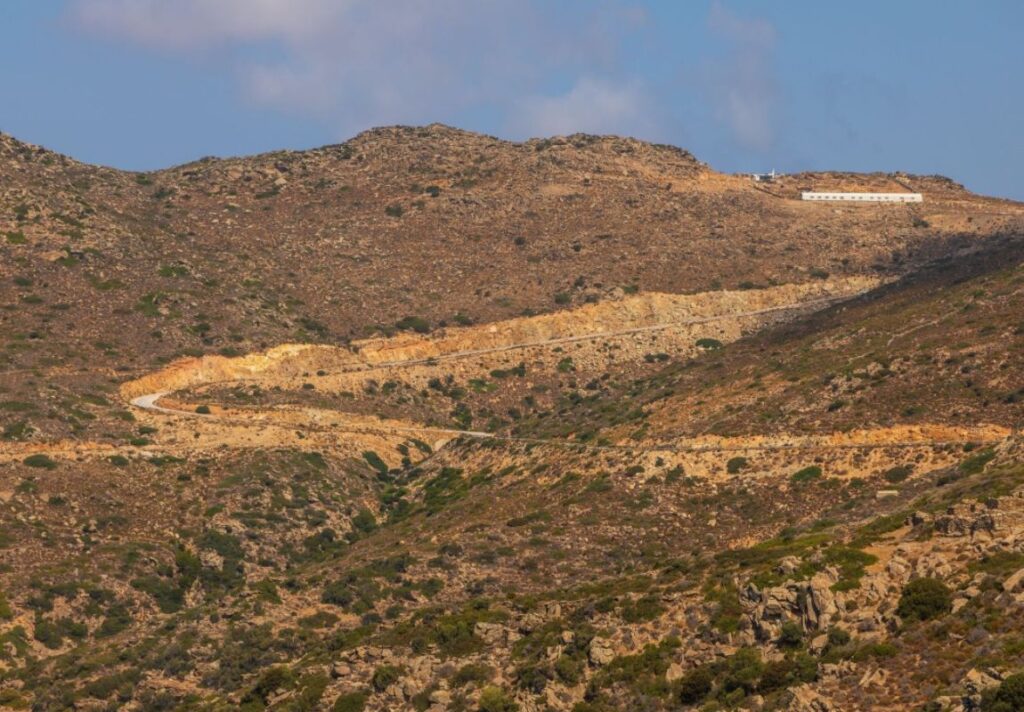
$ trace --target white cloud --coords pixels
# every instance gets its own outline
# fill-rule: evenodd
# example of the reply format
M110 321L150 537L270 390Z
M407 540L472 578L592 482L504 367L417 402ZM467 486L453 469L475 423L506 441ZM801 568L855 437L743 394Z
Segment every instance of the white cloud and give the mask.
M487 104L506 106L542 79L546 63L566 67L581 60L568 54L582 47L578 37L559 43L546 24L539 22L530 3L509 0L390 0L384 3L377 0L71 0L69 16L78 27L98 36L132 42L152 49L185 55L207 56L218 62L227 58L252 100L289 111L317 117L336 126L343 135L374 124L428 122ZM232 47L252 50L233 53L218 52Z
M618 54L625 35L643 28L647 15L632 6L631 0L610 0L581 6L571 12L533 0L151 0L69 0L68 18L74 27L100 38L133 43L151 50L194 59L235 74L250 101L325 121L341 138L373 125L443 121L474 112L498 116L519 135L607 131L635 134L648 131L652 123L649 97L629 78L614 83L602 76L617 74ZM552 97L548 86L554 76L571 80L574 87L563 96Z
M582 77L567 93L556 96L535 96L524 100L511 119L510 128L514 134L566 135L577 132L596 133L616 133L649 138L658 130L653 100L635 83L618 84L592 77Z
M772 147L775 140L775 122L779 91L773 65L776 36L774 25L763 19L741 17L728 9L720 0L712 4L708 19L709 28L729 43L729 53L722 59L708 62L706 66L705 81L717 114L728 125L738 142L748 148L764 151Z
M167 49L192 49L226 41L251 41L282 38L294 41L313 36L345 15L353 3L345 0L73 0L70 11L71 18L85 29L103 34L125 38L145 46Z

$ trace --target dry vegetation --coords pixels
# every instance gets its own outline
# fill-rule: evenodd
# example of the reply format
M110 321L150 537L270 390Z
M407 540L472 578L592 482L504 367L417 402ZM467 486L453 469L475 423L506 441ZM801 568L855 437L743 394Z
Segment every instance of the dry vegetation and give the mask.
M92 167L0 135L0 708L47 710L573 710L1014 710L1024 696L1024 451L1020 433L1024 392L1024 233L1019 204L976 196L942 177L805 173L764 188L715 172L680 149L609 137L576 136L514 144L438 126L373 130L337 147L192 164L145 175ZM802 187L923 191L921 205L810 205L793 199Z

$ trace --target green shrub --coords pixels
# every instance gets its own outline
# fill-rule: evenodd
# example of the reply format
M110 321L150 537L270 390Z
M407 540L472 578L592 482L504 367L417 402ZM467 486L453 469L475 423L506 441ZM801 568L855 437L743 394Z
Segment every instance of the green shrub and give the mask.
M939 579L923 577L909 582L903 589L896 613L905 621L924 621L933 619L943 615L952 610L952 601L950 589Z
M736 474L747 467L748 463L747 458L740 456L739 456L728 459L726 466L727 472L730 474Z
M992 448L987 448L961 462L958 467L961 473L969 475L978 473L983 470L985 465L995 457L995 452Z
M575 685L581 679L583 666L583 661L568 655L563 654L555 662L554 669L557 676L565 683L571 685Z
M464 403L459 403L452 412L452 419L464 430L468 430L473 423L473 411Z
M912 474L913 468L911 465L900 465L886 470L883 474L883 478L889 482L895 484L905 480Z
M255 686L249 694L249 698L258 698L265 704L276 691L289 688L294 684L295 678L294 674L287 666L274 666L265 671L260 677Z
M367 695L362 692L347 692L340 695L336 700L332 707L332 712L363 712L367 699Z
M45 620L37 620L35 627L35 638L51 649L55 649L61 646L66 638L74 632L73 638L83 638L88 631L84 624L74 622L67 618L63 618L53 622Z
M468 493L469 484L462 476L463 470L458 468L444 467L437 476L426 482L423 488L423 502L428 511L434 513L439 511L449 504L463 498Z
M171 581L150 575L131 580L131 585L135 589L149 594L155 601L161 612L166 613L171 613L179 611L184 602L184 591Z
M82 689L87 696L102 700L106 699L120 689L131 689L141 675L141 671L135 670L128 670L101 677L89 683Z
M362 453L363 458L370 466L381 474L386 474L388 470L388 466L375 451L367 451Z
M722 682L722 687L727 692L742 690L746 695L755 691L764 670L764 665L762 661L760 652L755 648L741 648L727 660L726 670Z
M377 528L377 522L373 514L367 508L363 508L351 519L353 530L364 534L369 533Z
M705 666L701 666L690 671L679 680L677 690L679 701L685 705L690 705L699 703L711 692L714 681L714 676L711 670Z
M513 528L523 527L531 524L551 521L552 517L551 514L543 510L538 510L519 517L510 519L506 522L506 526Z
M55 469L57 467L57 463L44 454L36 454L27 457L23 460L23 464L30 467L51 470Z
M301 677L297 684L297 689L289 709L295 712L304 712L322 709L319 703L330 681L329 677L323 673L309 673Z
M840 628L833 627L828 630L827 637L829 647L838 647L846 645L851 642L851 637L848 632Z
M521 363L514 367L507 369L495 369L490 372L491 376L497 379L502 379L514 376L521 377L525 376L526 372L525 364L521 362Z
M840 578L831 588L835 591L847 591L855 589L859 586L860 580L865 573L865 567L877 562L877 557L859 549L847 546L833 545L824 551L823 563L836 566L840 572Z
M162 267L157 271L160 276L169 278L184 277L189 276L189 269L183 265L167 265Z
M3 590L0 590L0 620L11 620L14 616L13 611L7 598Z
M399 680L401 676L401 668L393 665L382 665L375 670L371 680L373 686L378 692L382 692Z
M779 637L777 641L780 647L795 648L802 644L804 636L803 628L798 624L792 621L788 621L782 625Z
M874 658L893 658L898 652L897 646L890 642L876 642L866 644L857 649L853 655L852 659L859 662Z
M483 664L471 664L463 665L454 675L451 680L452 686L457 688L472 683L480 684L488 681L493 677L494 671L490 666Z
M195 412L198 414L208 415L211 414L211 409L206 405L200 405L195 408Z
M1024 673L1016 673L1005 678L997 688L987 690L983 693L981 706L982 712L1018 712L1024 709Z
M417 333L425 334L430 332L431 328L430 323L424 318L416 316L407 316L395 323L395 327L400 330L411 330Z
M805 483L822 478L822 471L821 467L816 465L803 468L792 475L790 479L793 484Z
M116 604L108 609L107 614L94 635L98 638L112 636L128 628L132 622L131 611L123 604Z
M695 343L697 347L708 350L716 350L722 348L723 345L721 341L713 338L700 338Z
M516 712L519 708L517 704L500 688L493 686L489 686L484 688L480 696L479 703L480 712Z
M624 621L628 623L636 623L653 620L659 616L664 612L664 607L662 606L658 597L652 594L648 594L634 601L628 601L622 605L621 616Z

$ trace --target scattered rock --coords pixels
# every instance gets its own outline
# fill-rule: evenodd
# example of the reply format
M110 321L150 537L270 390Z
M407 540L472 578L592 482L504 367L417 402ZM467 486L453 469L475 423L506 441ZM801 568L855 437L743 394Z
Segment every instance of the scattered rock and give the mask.
M589 659L592 664L599 666L607 665L616 657L615 652L609 641L599 637L595 637L591 642L589 648Z

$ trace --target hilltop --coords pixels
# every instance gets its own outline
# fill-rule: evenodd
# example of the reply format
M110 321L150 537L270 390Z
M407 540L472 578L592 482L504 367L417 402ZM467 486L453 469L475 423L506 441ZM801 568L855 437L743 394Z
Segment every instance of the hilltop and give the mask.
M373 129L337 146L195 162L145 174L91 166L0 134L0 641L0 705L39 709L511 710L722 709L990 709L1024 670L1021 579L1024 574L1024 459L1020 434L1024 389L1024 205L973 194L949 178L901 174L802 173L767 184L717 172L682 149L618 137L579 135L514 142L433 125ZM859 205L801 202L806 189L922 192L921 204Z

